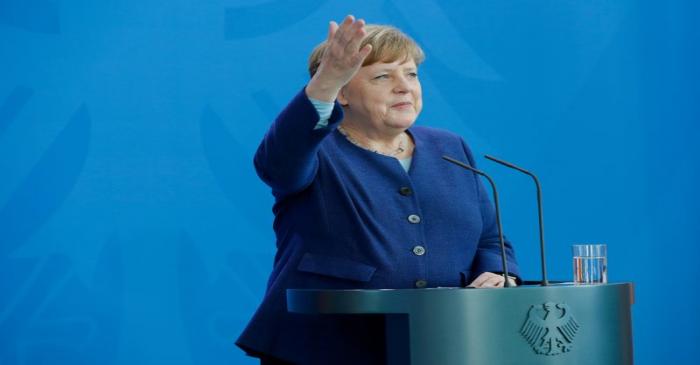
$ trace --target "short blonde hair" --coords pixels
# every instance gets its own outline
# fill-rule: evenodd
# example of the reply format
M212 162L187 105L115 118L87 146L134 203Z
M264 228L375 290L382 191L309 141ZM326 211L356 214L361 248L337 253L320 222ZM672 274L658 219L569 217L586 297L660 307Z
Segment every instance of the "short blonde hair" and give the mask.
M366 35L360 45L360 49L367 44L372 45L372 50L364 61L362 66L368 65L378 62L393 62L403 58L403 60L413 59L416 65L422 63L425 57L423 51L415 41L395 27L384 25L377 25L369 24L365 26ZM327 47L325 40L314 48L309 58L308 70L311 77L315 74L319 67L325 51Z

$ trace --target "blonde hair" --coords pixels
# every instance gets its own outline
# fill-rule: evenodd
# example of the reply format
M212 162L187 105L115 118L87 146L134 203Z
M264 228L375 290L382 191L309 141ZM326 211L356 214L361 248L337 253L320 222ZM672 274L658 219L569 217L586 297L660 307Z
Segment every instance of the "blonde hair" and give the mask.
M366 36L361 42L360 49L368 43L373 47L370 53L365 59L362 66L369 65L378 62L393 62L400 59L407 60L412 59L418 65L423 62L425 56L423 51L415 41L395 27L384 25L377 25L369 24L365 26ZM314 48L309 58L308 70L311 77L315 74L319 67L325 51L327 47L325 40Z

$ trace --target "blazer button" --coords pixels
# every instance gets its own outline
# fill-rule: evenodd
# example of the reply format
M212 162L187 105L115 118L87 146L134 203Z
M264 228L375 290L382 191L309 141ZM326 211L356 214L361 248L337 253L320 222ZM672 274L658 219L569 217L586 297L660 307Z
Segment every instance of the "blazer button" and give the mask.
M415 287L418 288L425 288L427 285L427 281L422 279L415 281Z
M408 216L408 221L411 223L415 224L420 223L421 219L418 215L413 214Z
M412 194L412 190L408 187L402 187L399 189L399 193L403 196L408 196Z
M412 249L414 250L412 250L415 255L420 256L424 255L426 251L424 247L419 245L416 246Z

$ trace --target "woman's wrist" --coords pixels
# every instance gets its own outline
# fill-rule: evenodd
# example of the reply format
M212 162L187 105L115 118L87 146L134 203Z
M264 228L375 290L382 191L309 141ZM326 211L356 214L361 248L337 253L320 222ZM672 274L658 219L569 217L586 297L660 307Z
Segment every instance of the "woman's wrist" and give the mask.
M330 83L319 80L315 77L313 77L305 88L305 92L307 97L326 102L333 102L335 101L340 90L338 86Z

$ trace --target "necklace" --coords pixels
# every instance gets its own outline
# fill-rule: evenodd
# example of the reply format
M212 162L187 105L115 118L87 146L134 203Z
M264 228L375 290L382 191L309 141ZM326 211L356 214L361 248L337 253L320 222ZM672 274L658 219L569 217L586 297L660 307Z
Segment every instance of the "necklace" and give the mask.
M364 145L351 136L347 130L343 127L339 125L337 129L346 139L355 145L361 148L369 151L387 156L394 157L404 152L405 152L404 140L400 140L398 147L392 152L384 152L377 149L373 149Z

